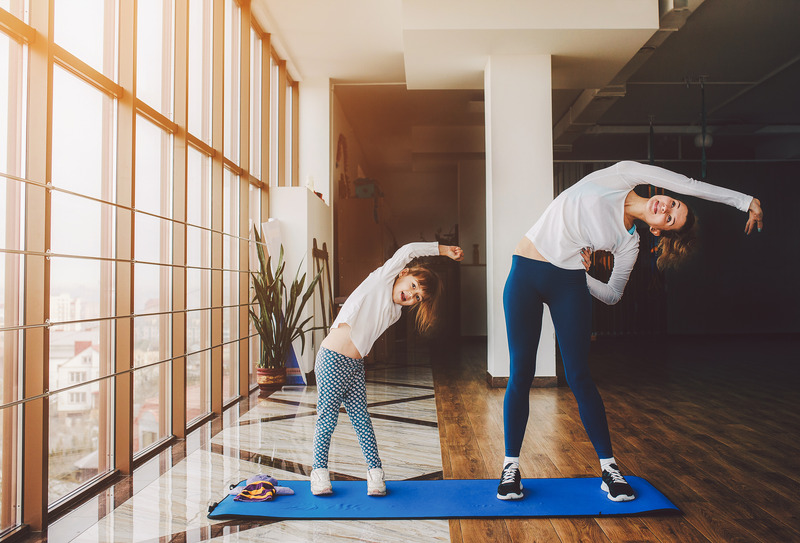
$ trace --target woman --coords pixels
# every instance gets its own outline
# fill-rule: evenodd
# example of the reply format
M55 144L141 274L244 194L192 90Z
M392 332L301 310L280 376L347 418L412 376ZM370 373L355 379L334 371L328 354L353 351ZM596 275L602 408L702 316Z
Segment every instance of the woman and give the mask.
M634 224L635 219L645 222L653 235L660 237L658 264L660 269L674 265L687 255L694 238L695 216L684 203L664 195L656 195L648 199L638 196L633 189L639 184L648 184L675 192L730 205L750 214L744 231L749 235L756 228L761 232L763 216L759 200L735 191L707 184L661 168L626 161L592 173L559 195L517 245L504 291L504 303L510 358L510 375L504 402L505 456L497 497L506 500L523 498L519 464L519 456L529 413L528 397L535 370L536 354L541 330L543 303L549 306L561 352L567 381L578 403L581 420L600 460L602 476L601 487L613 501L627 501L635 498L633 490L619 471L613 455L604 406L588 369L588 356L590 343L592 296L610 305L619 302L638 255L639 237ZM614 266L607 284L588 276L591 251L608 250L614 255Z

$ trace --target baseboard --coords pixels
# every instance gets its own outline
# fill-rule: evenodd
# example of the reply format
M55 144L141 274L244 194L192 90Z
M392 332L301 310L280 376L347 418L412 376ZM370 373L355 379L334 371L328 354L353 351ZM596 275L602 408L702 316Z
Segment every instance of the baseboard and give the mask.
M558 378L555 376L548 376L546 377L535 377L531 386L531 388L541 388L558 387ZM488 371L486 374L487 382L491 388L506 388L509 378L507 377L494 377Z

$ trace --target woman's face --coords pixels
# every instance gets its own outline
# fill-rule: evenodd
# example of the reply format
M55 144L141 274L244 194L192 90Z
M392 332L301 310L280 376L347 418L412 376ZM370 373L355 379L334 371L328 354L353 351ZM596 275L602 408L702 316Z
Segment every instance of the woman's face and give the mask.
M684 226L688 212L688 209L683 202L674 199L665 195L655 195L647 201L645 212L645 221L650 227L651 232L657 236L663 231L678 230Z
M394 283L392 295L393 303L404 306L412 306L422 301L425 297L425 293L420 287L417 278L409 274L407 269L403 269Z

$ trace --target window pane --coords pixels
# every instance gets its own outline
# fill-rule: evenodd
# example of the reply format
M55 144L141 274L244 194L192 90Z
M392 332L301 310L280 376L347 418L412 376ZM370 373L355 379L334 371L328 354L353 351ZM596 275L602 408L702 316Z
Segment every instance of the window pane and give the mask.
M294 98L293 93L293 87L288 83L285 90L286 94L285 115L285 151L286 153L284 158L285 164L284 173L285 171L285 181L286 185L292 185L294 177L293 168L293 132L294 128L292 111Z
M239 248L239 222L240 178L228 170L225 170L223 185L224 194L223 231L226 236L223 236L223 268L229 270L239 268L238 260Z
M225 26L224 95L225 99L224 110L224 155L238 164L239 160L240 99L240 66L241 62L240 47L241 39L240 28L241 22L240 7L232 0L225 0Z
M115 210L113 206L65 193L53 191L51 195L51 249L52 253L100 257L113 257L111 249L114 240Z
M172 217L172 153L171 136L167 133L140 116L137 118L136 137L136 168L135 191L135 207L137 211L144 211L164 217Z
M211 98L212 90L212 48L213 44L212 25L212 0L192 0L189 4L189 12L188 85L188 131L207 143L211 143L212 102Z
M136 92L138 98L168 117L172 118L172 51L174 18L173 13L173 2L169 0L155 1L137 1L137 33Z
M278 89L279 87L279 67L274 58L270 55L270 68L271 72L270 81L270 125L269 129L270 139L270 165L270 185L275 186L279 184L278 177L278 123L279 119L278 115L279 101Z
M188 158L187 195L187 224L205 227L200 229L193 226L187 226L187 266L211 268L211 231L206 229L211 227L211 163L210 158L189 147Z
M111 456L110 439L110 423L113 418L113 406L110 400L113 389L112 381L104 380L51 395L49 399L49 463L48 500L51 504L75 490L97 475L107 472L110 468L109 460ZM93 354L94 360L90 365L80 366L81 371L89 372L95 379L98 375L99 357Z
M24 79L25 62L23 55L23 47L0 31L0 112L0 135L0 172L22 177L23 173L23 156L24 150L23 139L25 107L25 90Z
M211 307L210 287L211 281L211 274L210 270L193 268L187 269L187 309L206 309Z
M210 412L211 408L209 387L210 379L210 351L204 351L187 357L187 384L186 397L187 423L191 423L196 419Z
M103 94L56 66L54 70L52 170L53 184L58 187L111 202L115 199L112 191L113 165L109 149L113 142L112 101Z
M191 421L196 418L205 414L210 411L210 350L210 331L211 313L209 309L197 311L188 311L187 316L187 351L192 354L187 357L187 421Z
M164 363L156 366L138 369L134 373L133 438L133 448L135 453L143 450L158 442L169 435L170 430L169 421L169 374L171 370L171 363Z
M172 229L173 225L171 221L138 213L135 216L135 260L142 262L155 262L169 264L172 259L171 249L172 245Z
M229 400L238 394L238 349L239 341L234 341L238 336L238 307L223 308L223 317L222 321L223 329L223 396L224 400Z
M115 16L116 2L111 0L55 0L54 5L54 34L56 43L64 48L100 72L113 79L115 78Z
M250 173L255 177L261 179L261 128L262 106L263 99L261 90L262 66L262 42L253 28L250 32L251 38L251 54L250 58L251 64L250 68L251 72L250 80L251 84L250 93Z
M114 294L113 262L74 258L52 257L50 261L50 296L51 308L50 317L54 324L73 320L106 318L114 315ZM74 324L64 329L74 331ZM51 335L62 328L54 327Z
M162 266L146 264L137 262L134 266L134 281L135 285L134 310L135 314L149 314L167 311L171 309L170 297L171 270L170 266Z

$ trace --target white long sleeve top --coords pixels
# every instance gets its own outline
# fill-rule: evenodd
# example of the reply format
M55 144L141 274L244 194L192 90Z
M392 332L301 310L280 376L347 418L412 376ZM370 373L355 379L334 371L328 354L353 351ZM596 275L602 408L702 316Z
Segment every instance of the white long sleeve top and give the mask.
M393 302L392 293L395 280L406 264L416 257L439 255L439 242L414 242L400 247L391 258L386 261L384 265L373 271L349 296L331 326L335 328L344 323L350 326L350 337L353 344L362 356L366 356L379 336L390 326L399 320L401 313L401 306Z
M614 256L614 266L607 284L587 275L587 283L592 296L607 304L616 304L620 299L638 256L639 236L637 232L631 234L624 226L624 204L628 193L637 185L648 184L675 192L733 206L742 211L748 211L752 197L732 190L695 180L665 169L630 161L623 161L604 169L593 172L563 192L552 202L526 235L545 259L557 267L574 270L583 269L580 252L583 248L610 251Z

